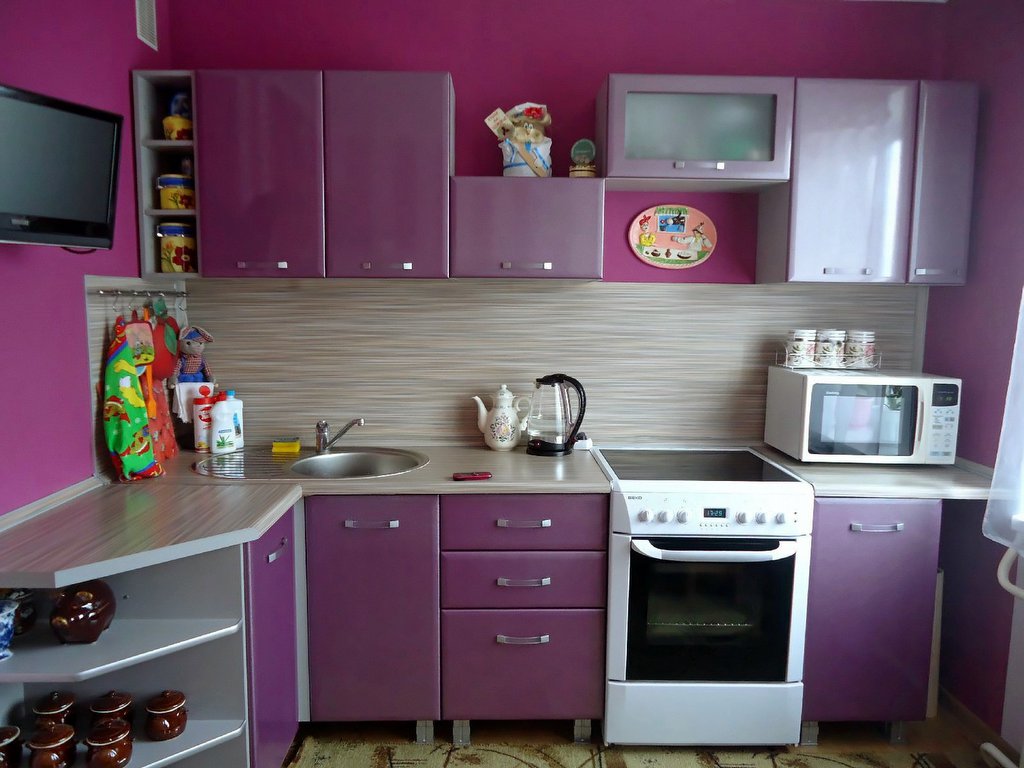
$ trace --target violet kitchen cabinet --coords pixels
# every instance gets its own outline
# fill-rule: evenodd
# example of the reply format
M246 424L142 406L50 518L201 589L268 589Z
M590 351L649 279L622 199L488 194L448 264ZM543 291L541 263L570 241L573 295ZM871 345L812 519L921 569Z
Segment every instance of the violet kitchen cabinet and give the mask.
M451 276L481 278L567 278L600 279L603 273L604 180L578 178L459 177L452 178L452 219Z
M471 719L573 719L576 740L590 740L591 720L603 715L608 499L607 495L511 495L453 495L441 497L441 619L442 717L453 720L454 743L469 743Z
M289 510L259 539L245 547L246 617L249 677L249 714L250 768L279 768L284 762L296 733L298 722L298 671L297 662L294 510Z
M327 277L447 277L449 249L449 179L454 173L453 133L455 101L451 75L445 72L382 72L324 71L326 221L327 237L326 270Z
M819 721L886 721L896 728L895 739L904 721L926 718L933 631L941 509L940 500L823 498L816 500L813 525L804 667L803 721L813 724Z
M596 98L597 120L596 133L601 169L608 180L608 189L679 189L734 190L789 180L794 100L794 78L631 74L610 74Z
M205 277L322 277L324 273L324 167L322 74L318 71L230 70L199 70L196 74L196 161L204 170L202 189L197 190L199 238L203 245L200 273Z
M308 648L310 675L310 719L316 721L416 720L418 739L432 741L432 721L441 718L440 691L438 536L438 500L436 496L400 495L392 496L315 496L305 499L306 533Z

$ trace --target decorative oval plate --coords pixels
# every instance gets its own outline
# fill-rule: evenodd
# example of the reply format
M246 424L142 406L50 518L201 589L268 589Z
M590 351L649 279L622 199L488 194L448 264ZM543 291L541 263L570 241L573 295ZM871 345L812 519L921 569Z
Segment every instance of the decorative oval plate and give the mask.
M646 209L636 216L628 230L628 240L633 252L639 259L652 266L667 269L682 269L694 267L707 260L715 247L717 234L714 224L706 214L691 206L679 204L663 204Z

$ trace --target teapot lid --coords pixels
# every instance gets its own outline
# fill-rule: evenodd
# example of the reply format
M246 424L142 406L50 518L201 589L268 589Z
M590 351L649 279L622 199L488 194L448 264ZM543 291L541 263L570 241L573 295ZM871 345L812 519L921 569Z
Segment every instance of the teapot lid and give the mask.
M495 398L498 403L506 404L510 404L514 397L512 392L508 388L506 384L501 384L498 391L495 394Z

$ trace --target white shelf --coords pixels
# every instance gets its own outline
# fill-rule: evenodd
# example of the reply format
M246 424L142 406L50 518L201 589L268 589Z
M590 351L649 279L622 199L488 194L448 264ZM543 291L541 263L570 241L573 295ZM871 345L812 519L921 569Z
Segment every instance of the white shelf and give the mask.
M191 152L194 148L194 140L178 140L156 139L143 139L142 146L146 148L158 151L185 152Z
M196 209L173 209L151 208L145 208L145 215L161 218L168 218L181 217L194 218L196 215Z
M0 683L73 682L85 680L220 638L238 632L242 621L235 619L120 619L115 618L109 628L93 644L61 644L45 624L14 640L11 657L0 663Z
M156 768L177 763L187 757L206 750L237 737L244 732L245 721L233 720L193 720L189 719L183 733L177 737L163 741L150 741L144 736L138 736L134 739L132 756L128 765L132 768ZM84 756L87 750L82 746L78 747L79 756Z

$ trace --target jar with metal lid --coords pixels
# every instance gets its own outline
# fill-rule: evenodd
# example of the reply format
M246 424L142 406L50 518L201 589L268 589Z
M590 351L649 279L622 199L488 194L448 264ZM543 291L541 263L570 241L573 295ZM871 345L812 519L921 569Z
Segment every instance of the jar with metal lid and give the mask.
M196 272L196 248L195 229L193 225L179 222L167 222L156 225L156 233L160 243L160 266L162 272Z
M825 329L818 331L815 350L815 363L818 367L829 368L843 368L844 362L846 331L836 329Z
M846 351L847 365L852 368L871 368L877 365L875 342L875 332L864 330L847 330Z
M183 209L194 210L196 205L194 179L190 176L179 174L164 174L157 177L157 187L161 209Z
M50 768L67 768L74 764L76 752L76 743L74 739L74 729L71 725L63 723L52 723L39 728L33 735L27 745L31 753L30 764L33 768L41 767Z
M122 768L129 763L133 749L130 724L122 719L116 718L104 721L91 729L85 741L87 751L86 758L88 768Z
M36 726L42 726L46 724L66 724L71 722L72 716L72 709L75 702L75 697L73 693L65 691L53 691L37 701L33 707L33 712L36 716Z
M148 738L155 741L167 740L176 737L184 731L187 719L186 700L185 696L181 691L171 690L165 690L160 694L148 700L146 705L147 715L145 726L145 732Z
M816 337L817 331L813 329L795 329L790 331L786 344L786 365L792 367L813 367L816 347Z

